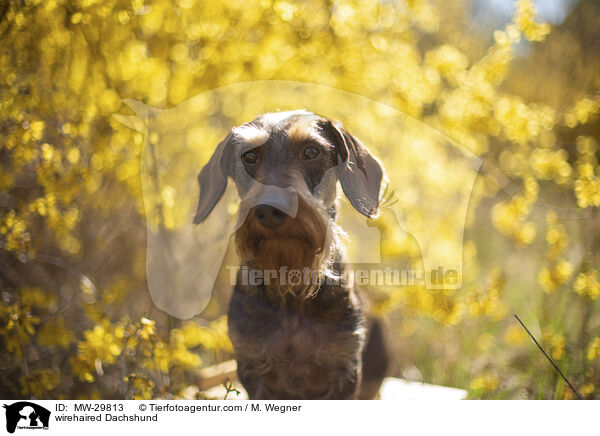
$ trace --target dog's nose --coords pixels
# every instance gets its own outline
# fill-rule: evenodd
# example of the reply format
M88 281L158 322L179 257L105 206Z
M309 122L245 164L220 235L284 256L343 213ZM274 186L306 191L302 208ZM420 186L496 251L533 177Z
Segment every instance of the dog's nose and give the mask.
M254 213L257 219L261 225L267 228L273 229L278 227L284 222L286 218L286 214L280 210L274 207L265 204L261 204L254 208Z

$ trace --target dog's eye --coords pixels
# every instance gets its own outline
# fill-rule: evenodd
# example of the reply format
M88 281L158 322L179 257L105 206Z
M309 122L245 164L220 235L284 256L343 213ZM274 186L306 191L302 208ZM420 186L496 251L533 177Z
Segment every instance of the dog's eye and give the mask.
M317 148L312 146L307 146L303 151L303 155L304 159L312 159L316 158L319 154L320 153L318 149Z
M242 160L247 163L249 164L253 164L257 162L258 158L257 153L251 150L249 151L248 151L242 155Z

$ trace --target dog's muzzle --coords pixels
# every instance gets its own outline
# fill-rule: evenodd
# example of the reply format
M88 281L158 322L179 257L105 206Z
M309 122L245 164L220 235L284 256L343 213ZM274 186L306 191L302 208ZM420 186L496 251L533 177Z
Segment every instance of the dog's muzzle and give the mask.
M274 229L278 227L285 222L288 217L284 212L275 207L271 206L267 204L260 204L252 209L254 215L260 224L264 227L270 229Z
M238 220L237 229L241 226L250 212L255 216L260 225L267 229L274 229L280 226L289 218L295 218L298 212L298 193L292 187L282 188L270 185L264 185L256 181L250 190L242 200Z

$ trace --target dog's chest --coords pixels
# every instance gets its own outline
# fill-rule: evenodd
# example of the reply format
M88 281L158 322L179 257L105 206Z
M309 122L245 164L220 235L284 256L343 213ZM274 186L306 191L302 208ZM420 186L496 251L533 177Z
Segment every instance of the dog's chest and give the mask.
M244 354L263 357L272 363L298 362L326 364L334 364L334 360L342 360L350 358L357 352L362 344L362 314L358 305L346 298L346 301L336 298L337 304L324 304L315 310L299 310L283 306L275 307L248 295L237 289L232 297L229 316L230 334L237 354Z
M249 294L236 286L230 303L229 318L229 331L238 363L238 374L252 398L348 398L353 396L357 380L364 337L363 318L359 300L349 297L347 290L339 293L322 291L321 299L313 302L314 307L304 306L300 309L288 306L274 306L255 294Z
M303 315L291 314L283 310L277 314L276 326L264 339L265 353L275 359L292 362L314 362L323 360L323 354L332 341L341 339L341 337L351 335L351 331L340 331L335 325Z

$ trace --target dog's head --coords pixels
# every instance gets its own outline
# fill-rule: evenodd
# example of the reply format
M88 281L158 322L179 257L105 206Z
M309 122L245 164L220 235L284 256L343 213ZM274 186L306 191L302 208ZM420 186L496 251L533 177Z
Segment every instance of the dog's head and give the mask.
M242 257L251 261L260 269L277 269L283 266L296 269L309 268L317 270L328 255L328 227L337 193L338 179L344 193L356 210L368 218L377 215L379 195L383 174L381 164L362 144L338 123L305 111L294 111L265 114L250 122L234 128L218 146L213 156L199 174L200 198L194 222L199 224L209 215L225 191L229 176L234 181L242 201L241 212L243 223L236 233L236 247Z

